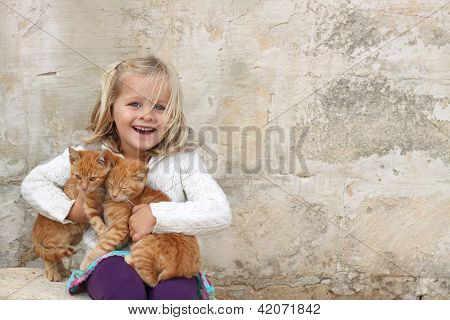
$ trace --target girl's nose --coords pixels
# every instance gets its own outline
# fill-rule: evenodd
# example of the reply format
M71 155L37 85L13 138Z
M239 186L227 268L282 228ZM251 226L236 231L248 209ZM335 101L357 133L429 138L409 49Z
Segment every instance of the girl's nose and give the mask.
M154 119L153 112L153 110L147 109L147 107L143 114L140 115L139 118L147 121L150 121Z

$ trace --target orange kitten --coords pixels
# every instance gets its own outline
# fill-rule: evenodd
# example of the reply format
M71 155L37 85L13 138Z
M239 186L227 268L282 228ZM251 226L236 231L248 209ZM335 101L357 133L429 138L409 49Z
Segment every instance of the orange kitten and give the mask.
M73 246L77 245L81 240L84 232L88 225L83 223L65 224L49 219L39 214L36 219L33 227L32 234L33 252L39 257L43 259L45 272L46 277L51 281L60 281L71 273L64 267L62 260L65 257L69 257L75 253ZM69 196L72 200L77 197ZM65 185L70 187L70 185Z
M165 201L171 200L161 192L146 186L148 167L143 163L136 161L121 159L116 161L105 183L108 193L104 203L104 217L108 224L109 230L83 263L80 269L84 270L93 260L106 253L122 247L129 239L129 231L128 220L132 213L132 205ZM161 280L169 279L175 277L191 277L200 272L200 251L195 237L176 234L151 234L132 245L130 255L126 257L127 263L134 267L142 279L149 285L153 287Z
M63 224L45 217L39 214L33 226L32 235L33 250L36 255L44 260L45 274L50 281L61 281L63 277L68 275L69 271L65 269L61 259L75 254L73 246L77 245L81 240L84 232L88 225L83 223L73 223ZM87 185L87 192L92 190L96 192L87 193L85 198L92 206L93 200L90 200L90 196L96 196L103 187L103 182L109 170L107 164L103 159L106 153L101 153L97 151L76 151L69 147L69 151L71 156L71 175L64 187L64 191L70 199L74 200L78 197L79 191L86 187L86 180L88 180ZM89 177L98 177L93 181L89 181ZM78 175L81 179L76 179Z
M90 224L95 231L99 238L107 229L102 218L102 204L105 194L104 182L111 168L112 156L109 151L97 152L99 151L77 151L70 147L69 148L71 166L71 176L78 181L77 188L84 200L84 211Z
M125 261L134 268L144 282L154 288L160 281L178 277L190 278L196 275L200 272L201 263L200 258L200 250L197 242L196 237L173 233L175 234L149 234L131 246L131 254L125 257Z

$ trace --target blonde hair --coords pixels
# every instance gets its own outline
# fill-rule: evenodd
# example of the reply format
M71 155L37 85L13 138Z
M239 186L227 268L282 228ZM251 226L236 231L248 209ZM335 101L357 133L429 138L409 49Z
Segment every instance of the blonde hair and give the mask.
M93 133L91 136L83 139L87 144L92 144L100 142L105 143L113 152L120 153L120 138L115 123L111 121L113 105L118 97L120 88L121 80L125 73L131 73L140 74L148 76L148 82L157 77L161 80L158 92L161 94L163 90L170 90L170 97L164 114L163 123L163 138L160 143L151 149L146 151L148 155L165 156L179 151L194 149L198 145L190 140L192 132L186 125L182 107L183 100L181 87L177 73L173 66L152 55L142 57L129 59L108 66L102 76L101 87L101 91L91 111L88 125L86 129Z

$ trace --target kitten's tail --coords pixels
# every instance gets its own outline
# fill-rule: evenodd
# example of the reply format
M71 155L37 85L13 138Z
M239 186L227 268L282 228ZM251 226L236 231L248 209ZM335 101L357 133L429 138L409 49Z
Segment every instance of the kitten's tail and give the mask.
M35 259L37 256L33 249L31 248L20 257L20 261L18 265L16 266L20 267L24 267L26 264L28 262Z
M73 247L69 246L65 247L61 246L49 247L44 246L43 244L38 242L39 243L35 243L33 248L36 255L42 258L43 260L51 262L56 262L61 261L62 258L71 256L75 253L75 249Z

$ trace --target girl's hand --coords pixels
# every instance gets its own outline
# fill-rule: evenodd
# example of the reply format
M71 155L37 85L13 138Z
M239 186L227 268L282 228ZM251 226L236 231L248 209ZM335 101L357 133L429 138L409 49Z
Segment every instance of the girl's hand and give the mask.
M74 222L88 223L88 220L86 215L84 211L84 200L81 195L82 194L79 194L75 202L72 206L66 219L68 219Z
M149 204L141 204L133 207L132 211L134 211L132 215L129 219L129 225L130 235L133 242L136 242L152 232L156 224L156 219L153 215Z

